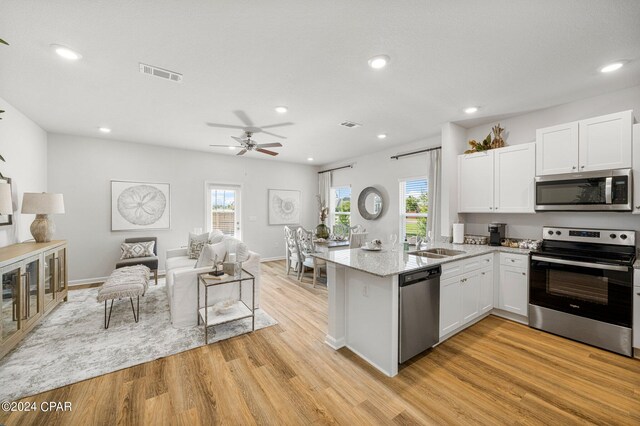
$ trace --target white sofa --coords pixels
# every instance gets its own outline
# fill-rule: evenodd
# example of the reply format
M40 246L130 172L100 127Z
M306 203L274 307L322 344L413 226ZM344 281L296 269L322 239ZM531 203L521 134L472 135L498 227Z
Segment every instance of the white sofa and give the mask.
M198 274L210 271L212 267L195 268L197 260L187 258L187 248L167 250L165 263L166 279L166 287L170 308L172 325L177 328L188 327L197 325L197 296ZM249 250L249 258L242 263L242 268L255 276L255 306L259 308L260 298L260 255ZM239 290L237 282L232 284L221 285L209 290L209 305L232 298L239 299ZM223 240L229 253L236 252L235 247L240 241L234 238L225 236ZM251 294L251 281L242 283L243 300L250 302L244 295ZM204 303L204 293L201 288L201 307Z

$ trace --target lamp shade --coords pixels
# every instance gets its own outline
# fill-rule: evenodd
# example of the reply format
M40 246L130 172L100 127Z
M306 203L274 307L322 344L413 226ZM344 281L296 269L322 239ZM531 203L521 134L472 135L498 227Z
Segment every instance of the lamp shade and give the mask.
M24 193L22 205L22 213L33 214L61 214L65 212L64 209L63 194L45 193Z
M11 191L11 187L9 183L0 183L0 214L8 215L13 214L12 202Z

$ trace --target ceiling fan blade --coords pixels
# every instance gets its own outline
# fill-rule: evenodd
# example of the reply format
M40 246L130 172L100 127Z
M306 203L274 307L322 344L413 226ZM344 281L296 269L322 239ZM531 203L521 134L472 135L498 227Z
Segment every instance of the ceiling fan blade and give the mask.
M267 154L273 156L279 155L278 154L278 153L273 151L267 150L260 148L256 148L256 151Z
M244 155L247 151L247 149L243 149L235 155L239 156Z
M273 128L277 127L294 125L294 123L292 122L286 122L282 123L274 124L262 126L259 128L264 129Z
M222 147L231 148L229 147L235 148L235 146L227 145L211 144L208 146L213 147Z
M280 143L268 143L264 144L257 144L257 148L261 148L276 147L280 147L284 146Z
M232 125L216 123L213 123L207 122L206 125L212 127L221 128L240 129L244 129L244 126Z
M269 132L262 130L260 133L269 135L283 139L287 139L286 137Z
M250 127L254 126L253 122L252 121L243 110L237 110L232 112L244 123L246 127Z
M231 136L231 138L237 141L242 144L243 143L246 141L240 138L235 136Z

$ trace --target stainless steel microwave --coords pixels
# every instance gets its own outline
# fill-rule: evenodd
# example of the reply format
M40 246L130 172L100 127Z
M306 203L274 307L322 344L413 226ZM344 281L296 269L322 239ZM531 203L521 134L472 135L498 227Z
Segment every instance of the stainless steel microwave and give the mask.
M535 177L535 210L540 211L631 211L633 190L632 185L632 173L631 169L613 170L542 176Z

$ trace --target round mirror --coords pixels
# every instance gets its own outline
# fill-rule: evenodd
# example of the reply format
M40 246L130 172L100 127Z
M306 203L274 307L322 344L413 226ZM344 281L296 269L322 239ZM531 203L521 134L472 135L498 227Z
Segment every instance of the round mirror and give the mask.
M368 220L372 220L376 219L381 215L383 208L383 201L381 193L375 187L366 187L360 194L358 198L358 209L362 217Z

